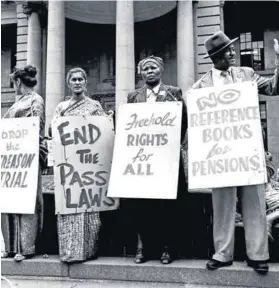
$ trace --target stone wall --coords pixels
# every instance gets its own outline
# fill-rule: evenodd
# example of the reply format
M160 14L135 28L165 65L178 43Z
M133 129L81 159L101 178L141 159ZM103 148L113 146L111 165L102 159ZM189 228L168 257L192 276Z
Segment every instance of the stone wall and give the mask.
M27 43L28 25L28 21L27 16L23 13L22 4L23 3L17 3L16 9L17 21L17 67L22 67L26 65L27 57Z
M1 25L11 24L15 24L17 23L16 12L16 3L5 3L1 1Z
M198 79L212 68L212 63L210 59L203 59L203 56L207 53L204 46L204 42L207 37L213 34L221 29L221 10L220 1L199 1L197 6L196 17L196 25L197 49L196 53L197 69Z

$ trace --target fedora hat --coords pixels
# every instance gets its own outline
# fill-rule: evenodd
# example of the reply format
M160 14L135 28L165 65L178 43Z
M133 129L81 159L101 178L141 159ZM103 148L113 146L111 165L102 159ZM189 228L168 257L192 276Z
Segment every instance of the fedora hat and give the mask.
M238 40L238 37L231 40L230 38L221 31L219 31L214 34L206 39L204 43L207 53L203 58L207 58L212 56L220 52L227 47L233 43L237 40Z

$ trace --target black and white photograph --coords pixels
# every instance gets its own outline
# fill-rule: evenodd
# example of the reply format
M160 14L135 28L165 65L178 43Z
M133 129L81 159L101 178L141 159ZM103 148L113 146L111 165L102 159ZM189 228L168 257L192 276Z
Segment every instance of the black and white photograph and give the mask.
M1 1L1 122L0 126L1 180L1 287L6 288L264 288L279 288L279 1L133 0L23 0Z

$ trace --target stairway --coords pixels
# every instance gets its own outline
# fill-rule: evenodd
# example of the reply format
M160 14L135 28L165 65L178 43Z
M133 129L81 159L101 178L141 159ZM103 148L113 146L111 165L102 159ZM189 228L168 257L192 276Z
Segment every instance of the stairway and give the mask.
M235 262L233 266L220 269L216 271L209 271L205 268L206 260L178 260L168 265L163 265L157 261L150 261L140 265L134 264L133 259L123 257L119 258L105 257L101 257L96 260L78 264L67 265L60 262L57 256L50 256L48 259L41 256L37 256L31 259L26 260L21 263L14 262L13 259L2 259L2 274L10 279L19 279L17 281L22 281L17 288L50 287L60 288L77 287L163 287L178 287L201 288L207 287L211 288L220 287L241 288L245 287L256 288L279 288L279 264L270 263L270 273L266 276L261 276L256 273L244 263ZM30 280L42 282L38 286L30 285ZM44 279L48 280L52 279L48 286L44 286ZM24 283L29 283L26 287Z

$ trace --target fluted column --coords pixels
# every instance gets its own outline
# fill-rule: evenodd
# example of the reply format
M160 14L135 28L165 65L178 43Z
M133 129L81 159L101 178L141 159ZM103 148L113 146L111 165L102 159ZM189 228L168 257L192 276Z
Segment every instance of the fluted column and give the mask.
M47 56L46 79L46 111L46 126L47 130L52 120L54 110L58 103L64 99L65 93L64 89L65 85L65 26L64 5L64 1L60 1L50 0L48 3L48 13L47 46Z
M135 67L134 44L134 20L133 1L129 0L117 0L116 15L116 113L117 113L119 105L126 102L128 93L135 89Z
M191 87L195 80L195 76L194 41L193 18L193 5L192 1L187 1L179 0L177 10L177 82L178 86L182 89L184 96L186 91Z
M38 85L37 83L36 89L40 94L41 92L41 60L41 29L38 15L36 12L32 12L28 19L28 23L27 52L27 63L36 67L38 72L37 75Z
M102 55L101 53L100 60L100 83L104 82L102 81L108 78L109 72L108 68L109 68L107 55L104 52Z
M42 17L42 14L45 14L45 4L41 1L27 1L22 4L23 12L25 14L28 16L28 23L27 46L27 65L32 65L36 67L37 71L37 79L38 83L35 89L40 95L42 92L42 38L42 34L40 17Z

